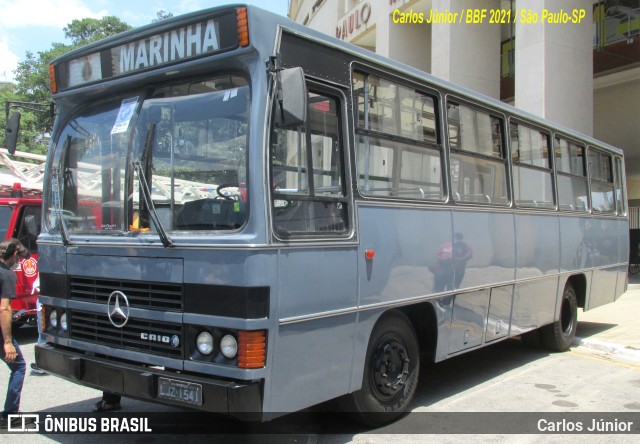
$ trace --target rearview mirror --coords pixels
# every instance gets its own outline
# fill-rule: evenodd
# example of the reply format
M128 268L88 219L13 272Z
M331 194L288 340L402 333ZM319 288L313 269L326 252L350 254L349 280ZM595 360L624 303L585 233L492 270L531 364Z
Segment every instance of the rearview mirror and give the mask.
M6 127L5 144L7 149L9 153L13 155L15 153L17 145L17 141L20 128L21 113L17 111L11 115L7 121Z
M283 128L298 126L304 124L306 120L307 106L307 92L303 69L299 67L281 70L280 73L280 89L279 93L280 105L280 122Z

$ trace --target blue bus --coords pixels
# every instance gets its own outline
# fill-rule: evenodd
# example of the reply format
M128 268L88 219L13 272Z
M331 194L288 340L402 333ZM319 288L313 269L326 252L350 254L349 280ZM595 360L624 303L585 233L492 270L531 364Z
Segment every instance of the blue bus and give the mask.
M51 65L52 92L57 111L45 176L42 233L39 237L41 300L44 307L43 344L36 346L36 364L47 372L89 387L142 400L243 417L248 413L266 420L332 399L362 422L374 425L394 420L407 410L417 387L420 361L436 362L513 337L557 351L568 350L576 332L578 307L587 310L616 300L627 288L628 229L623 152L616 148L259 9L233 5L180 16L102 40L59 57Z

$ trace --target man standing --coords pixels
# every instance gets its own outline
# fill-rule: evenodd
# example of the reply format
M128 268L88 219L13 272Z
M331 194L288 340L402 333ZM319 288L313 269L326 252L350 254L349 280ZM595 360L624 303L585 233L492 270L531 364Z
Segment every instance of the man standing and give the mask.
M12 268L18 263L20 259L29 257L29 251L16 239L9 239L0 243L0 324L3 340L3 347L0 353L0 358L4 360L11 370L2 417L2 427L7 428L8 415L19 412L21 394L26 368L26 364L17 342L12 335L12 318L11 299L16 298L16 284L17 278Z

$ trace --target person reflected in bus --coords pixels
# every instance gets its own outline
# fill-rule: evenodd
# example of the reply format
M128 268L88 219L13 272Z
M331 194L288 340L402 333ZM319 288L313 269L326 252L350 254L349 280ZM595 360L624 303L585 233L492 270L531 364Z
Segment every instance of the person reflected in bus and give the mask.
M454 289L459 289L465 274L467 263L473 256L473 252L470 246L464 242L462 233L455 233L454 238L454 242L452 251L453 259L454 285Z
M462 233L455 233L453 245L450 241L443 243L436 254L436 263L429 267L430 271L434 274L434 292L439 292L457 289L461 284L465 274L467 262L471 259L473 254L470 246L464 242Z
M434 274L434 292L440 292L452 289L453 271L453 248L451 242L446 242L441 245L436 254L436 262L429 267L429 270Z

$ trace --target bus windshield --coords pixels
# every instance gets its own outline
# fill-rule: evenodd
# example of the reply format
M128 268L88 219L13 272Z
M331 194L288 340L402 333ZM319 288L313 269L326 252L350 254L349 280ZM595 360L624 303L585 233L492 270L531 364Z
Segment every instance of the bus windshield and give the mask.
M132 94L75 116L67 124L57 142L50 175L51 185L46 202L48 229L76 234L85 232L99 234L134 232L138 233L171 231L236 230L245 223L247 195L246 157L250 95L246 79L227 74L202 81L165 85L147 93Z

